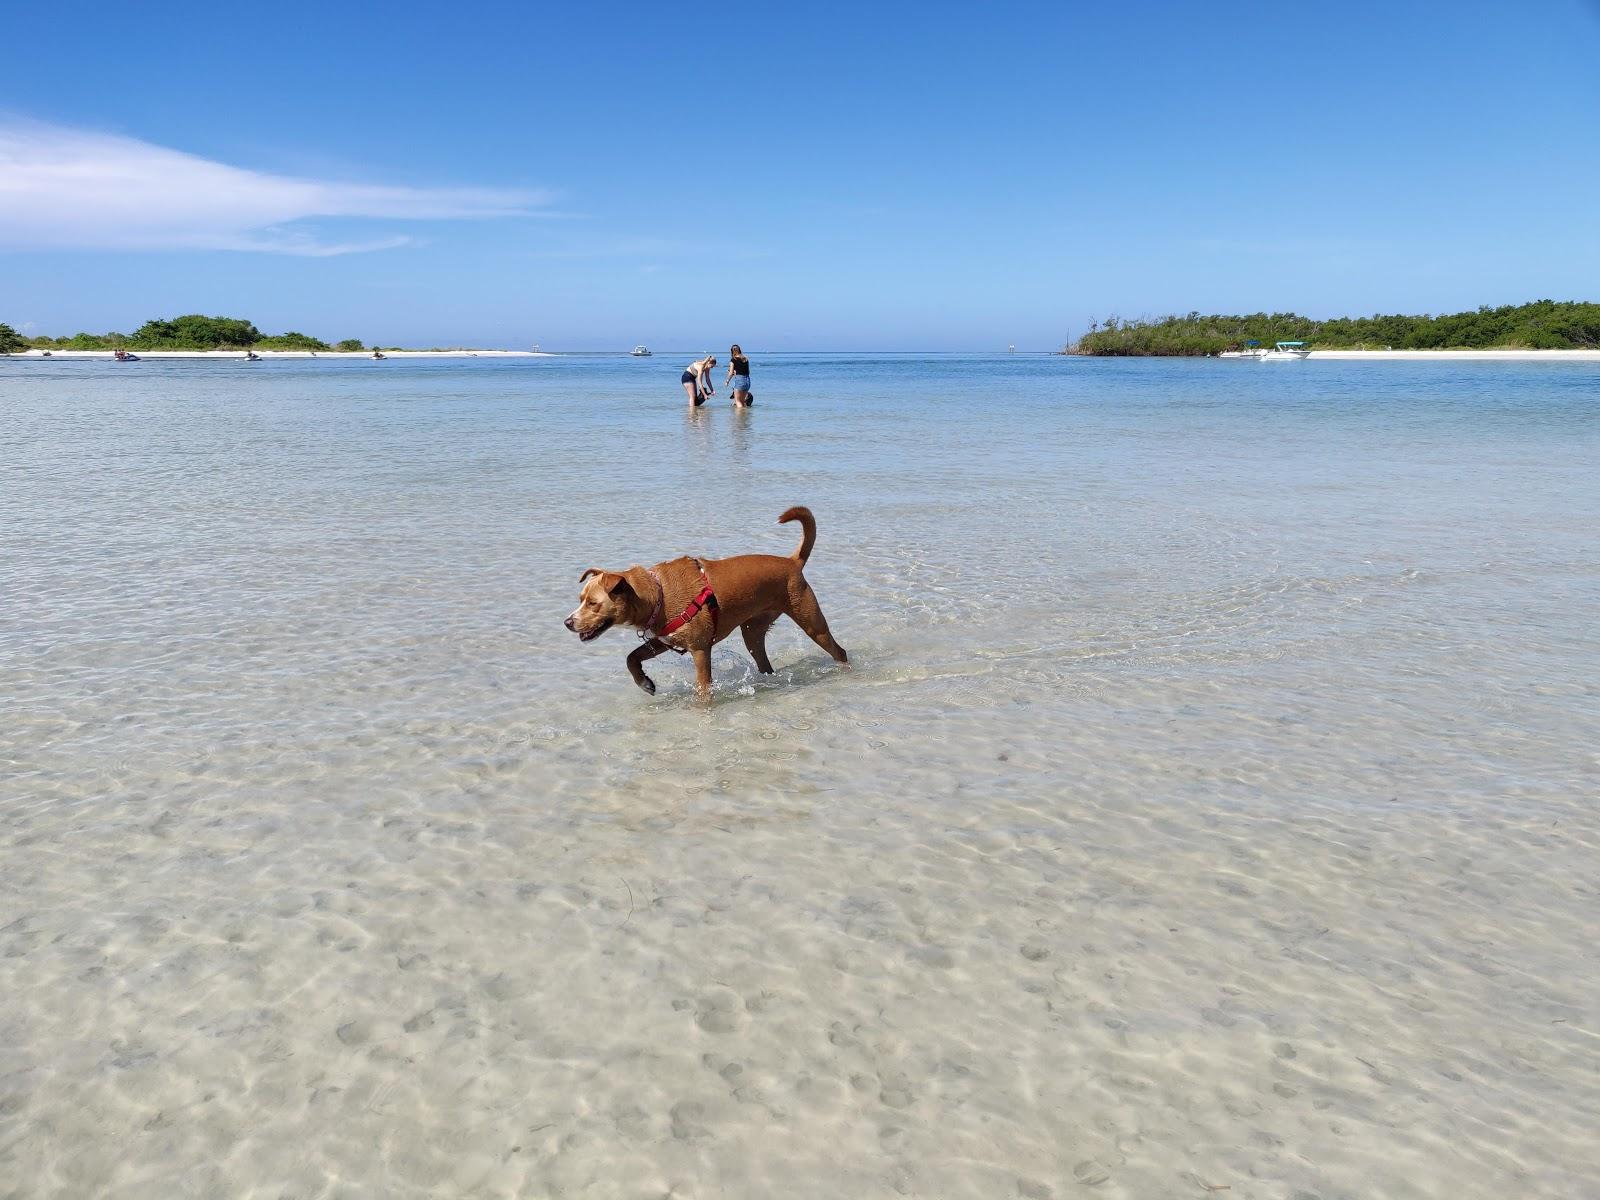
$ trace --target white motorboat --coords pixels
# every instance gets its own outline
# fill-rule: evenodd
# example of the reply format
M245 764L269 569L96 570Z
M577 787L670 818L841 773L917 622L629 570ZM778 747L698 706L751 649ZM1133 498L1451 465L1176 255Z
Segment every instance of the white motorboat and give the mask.
M1246 343L1244 350L1230 350L1221 352L1216 356L1223 359L1254 361L1260 361L1268 352L1255 340L1251 340Z
M632 357L651 357L652 353L647 347L641 344L637 346L630 352Z
M1260 362L1291 362L1304 360L1309 356L1310 350L1306 348L1304 341L1278 341L1273 348L1260 356Z

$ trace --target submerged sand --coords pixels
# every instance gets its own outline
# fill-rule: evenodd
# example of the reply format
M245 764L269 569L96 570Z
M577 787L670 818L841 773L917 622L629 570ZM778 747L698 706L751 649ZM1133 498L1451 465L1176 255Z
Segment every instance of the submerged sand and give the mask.
M816 1197L1496 1200L1600 1195L1596 887L1600 856L1595 391L1538 369L1431 394L1381 371L1065 373L1045 359L1025 364L781 363L754 412L686 412L626 364L554 363L547 385L518 372L122 373L99 382L41 367L11 391L1 462L13 482L0 562L0 1187L4 1197ZM772 523L797 498L819 513L810 577L854 665L841 671L784 624L771 638L778 675L757 679L736 641L716 655L718 704L695 709L684 663L657 659L653 700L627 683L620 633L581 648L561 626L583 568L651 552L790 551L794 530ZM971 376L1019 373L1004 421L970 403Z

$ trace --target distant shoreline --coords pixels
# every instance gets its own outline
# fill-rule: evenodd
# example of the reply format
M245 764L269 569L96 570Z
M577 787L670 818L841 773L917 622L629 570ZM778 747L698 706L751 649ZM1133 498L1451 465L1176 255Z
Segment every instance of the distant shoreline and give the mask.
M382 351L382 358L465 358L469 357L516 358L556 357L550 352L509 350L386 350ZM181 350L135 349L128 352L140 359L226 359L247 360L247 350ZM261 349L254 352L260 359L373 359L373 351L322 351ZM115 352L111 349L80 350L31 348L9 356L15 358L35 358L112 359Z
M1600 362L1600 349L1503 349L1382 350L1318 349L1311 351L1307 360L1391 361L1545 361ZM544 358L561 356L552 352L511 350L385 350L383 358ZM171 350L141 349L129 351L139 359L189 359L246 360L245 350ZM259 359L372 359L372 350L354 351L257 350ZM10 358L113 359L113 349L80 350L32 348L11 353ZM1195 355L1070 355L1077 358L1215 358ZM905 351L840 351L849 354L872 353L901 354ZM574 352L583 355L608 352ZM827 351L811 351L802 353L836 353ZM958 351L937 353L975 353Z
M1600 362L1600 349L1532 349L1514 348L1486 349L1417 349L1395 350L1313 349L1306 355L1306 360L1395 361L1537 361ZM1219 355L1137 354L1062 354L1057 356L1073 358L1106 360L1119 359L1171 359L1204 360L1217 359ZM1232 362L1250 362L1249 357L1237 356L1226 360Z
M1530 349L1514 348L1365 350L1361 349L1311 349L1306 356L1306 360L1395 361L1541 361L1600 362L1600 349ZM1218 354L1172 354L1150 353L1088 354L1056 352L1056 356L1085 359L1218 359ZM1228 361L1247 362L1252 361L1248 356L1231 356Z
M1516 351L1593 350L1600 346L1600 303L1543 299L1515 305L1485 306L1466 312L1416 315L1394 314L1316 319L1291 312L1240 314L1189 314L1127 320L1112 316L1096 322L1064 352L1097 356L1205 356L1284 344L1312 351L1409 350L1430 353L1453 351Z

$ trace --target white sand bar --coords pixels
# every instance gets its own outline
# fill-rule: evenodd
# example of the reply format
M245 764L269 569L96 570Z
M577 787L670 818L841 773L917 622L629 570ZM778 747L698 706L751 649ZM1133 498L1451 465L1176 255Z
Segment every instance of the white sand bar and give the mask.
M548 352L486 349L395 350L385 349L381 352L385 358L511 358L556 357ZM129 351L141 359L245 359L248 352L241 350L155 350L135 349ZM370 348L363 351L310 351L262 349L255 352L262 358L306 359L373 358L373 352ZM57 358L111 359L114 355L113 349L98 350L42 349L34 348L11 357L42 358L47 356Z
M1379 361L1384 360L1422 362L1467 361L1502 362L1507 361L1600 362L1600 349L1547 350L1500 349L1460 349L1456 350L1314 350L1309 357L1321 360Z

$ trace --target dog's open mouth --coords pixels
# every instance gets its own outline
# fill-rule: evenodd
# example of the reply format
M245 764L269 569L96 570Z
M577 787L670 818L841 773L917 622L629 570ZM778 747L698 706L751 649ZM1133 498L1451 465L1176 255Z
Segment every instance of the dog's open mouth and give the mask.
M614 623L614 619L608 618L592 630L587 632L579 632L580 642L587 642L595 639L611 628Z

